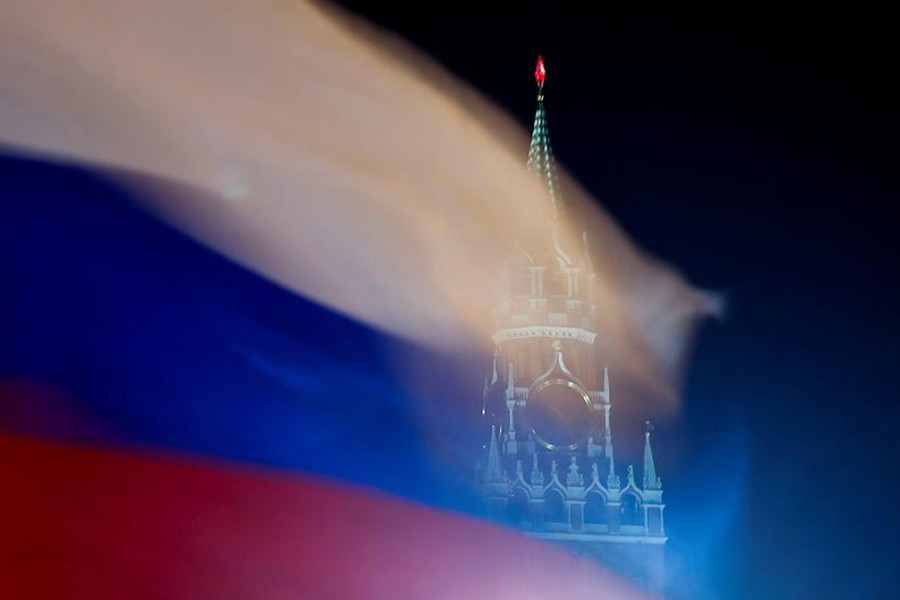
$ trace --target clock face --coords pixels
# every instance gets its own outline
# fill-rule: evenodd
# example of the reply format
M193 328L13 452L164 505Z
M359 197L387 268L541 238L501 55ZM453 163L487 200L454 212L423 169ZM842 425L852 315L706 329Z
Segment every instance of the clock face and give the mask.
M538 443L550 450L573 450L585 442L589 434L591 419L591 402L588 395L581 386L567 379L554 379L543 382L529 395L527 408L534 438Z

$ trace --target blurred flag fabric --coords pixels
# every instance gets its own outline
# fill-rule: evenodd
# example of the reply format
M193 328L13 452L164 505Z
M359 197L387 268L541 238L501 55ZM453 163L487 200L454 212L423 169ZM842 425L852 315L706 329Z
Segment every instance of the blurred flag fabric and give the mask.
M87 0L79 3L15 0L0 7L0 344L0 597L292 598L553 597L637 597L636 592L600 568L474 519L472 446L480 442L474 411L480 390L469 366L486 363L491 283L499 261L545 196L524 165L522 134L503 115L395 42L307 2ZM567 190L573 217L565 234L577 241L583 227L593 234L610 357L651 387L664 385L668 363L676 363L705 300L675 273L641 255L573 183Z
M353 598L592 597L599 589L621 598L638 597L619 580L558 550L527 541L461 514L474 512L466 479L472 476L472 462L439 459L440 436L430 436L419 415L439 408L411 395L387 356L410 360L427 353L276 286L183 236L129 202L129 194L99 172L6 156L0 162L5 199L0 206L0 272L6 282L0 304L0 598ZM451 422L458 405L443 409Z

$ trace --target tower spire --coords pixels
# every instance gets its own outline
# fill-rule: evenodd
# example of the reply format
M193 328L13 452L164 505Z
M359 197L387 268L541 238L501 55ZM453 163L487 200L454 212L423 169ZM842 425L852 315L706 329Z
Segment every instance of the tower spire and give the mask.
M499 451L496 436L496 428L492 424L491 433L491 439L488 452L487 477L487 482L498 482L502 480L501 468Z
M530 145L527 166L534 173L541 179L549 191L552 211L551 216L552 225L555 234L557 219L559 192L554 159L551 147L544 103L544 86L546 78L546 69L543 57L539 55L535 72L535 79L538 91L537 98L537 106Z
M643 486L644 490L657 490L661 489L661 482L656 473L650 440L651 433L653 428L649 421L646 421L644 459Z

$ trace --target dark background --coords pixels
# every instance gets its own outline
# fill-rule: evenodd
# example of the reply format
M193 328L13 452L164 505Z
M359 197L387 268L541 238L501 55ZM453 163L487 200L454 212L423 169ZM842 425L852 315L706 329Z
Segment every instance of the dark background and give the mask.
M586 10L577 3L518 3L511 9L470 2L400 4L350 1L343 4L407 38L530 127L534 109L533 69L536 55L543 52L548 62L547 117L556 156L645 249L681 269L694 284L722 292L728 300L726 318L704 326L686 384L682 420L658 427L658 469L666 483L672 596L689 598L900 598L897 497L900 450L895 423L900 412L894 374L898 366L895 206L898 201L897 146L896 35L887 14L862 5L772 4L659 7L616 4Z

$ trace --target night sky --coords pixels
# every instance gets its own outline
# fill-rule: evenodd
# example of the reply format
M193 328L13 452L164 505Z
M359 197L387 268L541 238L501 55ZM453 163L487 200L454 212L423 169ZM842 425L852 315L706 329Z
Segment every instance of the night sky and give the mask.
M658 469L666 484L674 596L704 598L900 598L897 501L900 444L897 440L898 396L894 374L898 365L895 219L890 215L898 199L896 66L890 56L900 53L887 16L856 5L829 12L822 4L658 9L641 4L630 11L618 4L593 11L519 3L516 9L487 8L481 3L411 3L405 6L349 1L351 7L413 42L530 127L534 109L533 67L539 51L548 61L547 109L554 150L558 158L645 249L682 270L695 285L724 293L729 307L724 321L707 323L700 335L685 388L682 421L658 427Z

